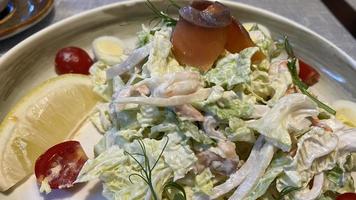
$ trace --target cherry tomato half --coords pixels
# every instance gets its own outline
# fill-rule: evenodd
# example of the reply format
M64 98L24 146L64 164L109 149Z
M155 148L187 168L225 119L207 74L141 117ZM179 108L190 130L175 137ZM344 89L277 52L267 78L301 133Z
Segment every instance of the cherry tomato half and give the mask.
M80 48L76 47L67 47L59 50L56 55L55 60L55 67L56 73L60 75L69 73L84 74L86 75L89 74L89 69L93 63L93 61L86 51Z
M76 179L81 169L88 158L85 153L79 142L75 141L67 141L62 143L61 143L54 146L49 149L36 160L35 167L35 174L38 182L40 185L45 178L52 189L65 188L71 187Z
M319 81L320 77L319 71L318 73L313 67L312 67L301 60L299 60L299 65L300 69L299 76L303 82L309 86L311 86L315 84Z
M338 200L356 200L356 194L354 193L345 193L340 195L335 199Z

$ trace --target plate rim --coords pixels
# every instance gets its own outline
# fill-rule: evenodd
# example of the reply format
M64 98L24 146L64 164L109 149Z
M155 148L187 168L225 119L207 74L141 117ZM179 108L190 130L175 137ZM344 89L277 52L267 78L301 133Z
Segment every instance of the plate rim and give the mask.
M28 37L19 43L14 46L0 57L0 72L4 63L9 59L17 54L23 48L30 44L31 42L35 41L50 32L64 25L69 24L85 17L101 11L115 7L130 6L140 3L143 3L147 0L124 0L122 1L101 6L93 9L87 10L64 19L48 26L34 34ZM356 60L355 60L343 50L327 39L309 28L281 15L272 12L264 9L243 3L231 1L232 0L216 0L230 6L238 7L253 12L257 12L266 16L270 16L275 20L281 22L287 23L299 29L303 30L312 35L316 37L339 53L343 58L343 59L349 63L351 68L356 71ZM164 2L164 0L156 0L155 3L160 2Z

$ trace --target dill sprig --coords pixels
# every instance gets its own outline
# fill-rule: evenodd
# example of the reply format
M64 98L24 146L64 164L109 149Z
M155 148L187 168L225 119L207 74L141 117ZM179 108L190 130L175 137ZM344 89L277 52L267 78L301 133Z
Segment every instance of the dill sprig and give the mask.
M173 7L177 8L178 9L182 8L173 0L169 0L169 1Z
M308 91L309 86L302 82L298 74L296 65L297 59L294 54L293 48L292 47L289 42L287 37L286 36L284 41L285 49L289 57L289 60L287 65L289 70L291 74L294 85L296 85L303 94L307 96L312 100L318 105L318 107L323 109L329 113L333 115L337 114L336 113L336 111L324 103L319 100L313 95Z
M155 19L160 19L168 26L175 26L177 24L177 20L171 17L166 13L162 11L159 10L151 1L152 0L146 0L146 6L156 15ZM168 0L171 2L171 5L177 8L179 8L181 7L172 0Z
M165 191L163 192L167 192L170 189L175 190L178 192L174 195L172 200L185 200L187 199L185 191L183 187L177 183L172 181L171 181L166 184L165 185L163 190Z
M284 46L287 53L290 58L295 58L295 55L292 47L289 41L287 36L285 36L284 39Z
M138 144L139 144L142 151L142 155L141 153L134 153L132 154L126 151L125 150L125 155L129 155L139 166L141 170L140 173L134 173L129 175L129 181L133 184L131 177L136 176L142 179L148 186L152 194L154 200L158 200L159 199L156 192L155 192L152 180L152 173L154 169L157 165L162 155L168 144L169 139L168 136L164 146L161 151L157 159L153 165L154 166L151 166L147 153L146 148L144 143L141 139L137 139ZM134 157L136 156L140 156L144 158L143 164Z

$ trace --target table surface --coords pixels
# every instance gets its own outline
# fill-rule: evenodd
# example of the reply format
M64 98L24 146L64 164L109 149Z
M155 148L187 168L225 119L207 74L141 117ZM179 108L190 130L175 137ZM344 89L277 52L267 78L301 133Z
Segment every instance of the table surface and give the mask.
M309 28L323 36L350 55L352 58L356 59L356 40L352 36L332 14L320 0L235 0L235 1L244 3L268 10L281 15L299 23ZM46 27L63 19L84 11L104 5L120 1L121 0L55 0L55 9L42 21L33 27L13 37L3 41L0 41L0 56L8 50L32 34ZM356 0L346 0L351 4L355 7L356 3Z

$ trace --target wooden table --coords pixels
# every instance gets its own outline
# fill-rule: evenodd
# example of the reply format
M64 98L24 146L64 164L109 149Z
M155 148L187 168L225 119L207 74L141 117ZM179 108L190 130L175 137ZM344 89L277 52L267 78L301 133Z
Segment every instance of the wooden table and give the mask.
M328 39L342 49L356 60L356 41L352 36L332 14L320 0L237 0L240 2L248 4L268 10L286 17L303 25L313 30ZM55 9L40 23L28 30L16 36L4 41L0 41L0 55L4 53L9 49L27 37L43 28L61 20L87 10L119 1L121 0L55 0ZM350 3L355 5L356 0L348 0Z

